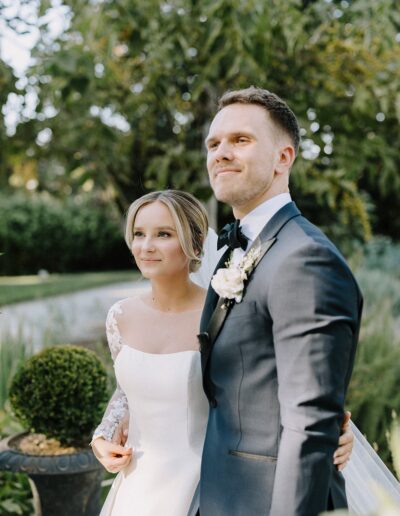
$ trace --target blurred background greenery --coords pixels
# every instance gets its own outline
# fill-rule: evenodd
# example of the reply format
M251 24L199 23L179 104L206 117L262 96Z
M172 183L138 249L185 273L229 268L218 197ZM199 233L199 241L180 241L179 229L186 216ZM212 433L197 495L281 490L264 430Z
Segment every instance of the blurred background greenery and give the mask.
M180 0L165 2L150 0L91 1L19 0L1 3L0 14L3 24L17 33L37 29L30 66L17 77L5 58L0 63L0 102L4 108L0 130L1 148L0 185L7 194L43 195L63 201L72 196L90 198L123 212L133 199L150 190L169 187L187 189L206 201L211 195L205 171L203 141L219 95L226 90L255 85L265 87L285 98L297 115L302 129L302 151L292 173L292 191L303 212L327 231L343 249L378 232L398 239L400 223L396 213L400 191L399 158L400 78L400 16L396 0L289 0L285 2L258 0ZM6 124L3 115L14 111L13 123ZM54 30L53 16L57 16L63 29ZM0 236L0 244L7 249L8 237Z
M4 288L17 283L10 275L35 274L40 270L74 275L76 284L91 286L76 272L122 270L130 268L132 263L123 243L121 218L131 201L148 191L170 187L188 190L207 203L213 224L218 227L230 217L228 209L213 202L207 179L203 141L219 97L225 90L257 85L275 92L286 100L299 118L303 142L291 176L291 192L302 212L327 233L350 260L366 299L358 356L347 402L354 420L378 450L382 458L392 467L386 432L390 428L393 411L400 412L399 380L400 376L400 130L400 13L397 0L166 0L3 0L0 4L0 252L0 286L4 291L1 303L16 301ZM0 433L5 436L17 428L7 402L8 385L15 369L30 353L29 346L17 338L3 335L0 350ZM6 514L30 514L29 487L25 478L0 474L0 512ZM31 36L29 63L18 68L9 41L21 41ZM103 343L93 343L111 372L111 364ZM73 276L65 276L65 283L74 284Z

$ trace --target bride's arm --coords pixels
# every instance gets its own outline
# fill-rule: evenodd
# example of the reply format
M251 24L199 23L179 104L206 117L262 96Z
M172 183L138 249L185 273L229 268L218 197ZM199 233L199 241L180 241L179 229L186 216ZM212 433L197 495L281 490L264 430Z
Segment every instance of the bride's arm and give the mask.
M120 423L128 420L129 413L128 410L128 404L126 396L118 384L116 389L108 404L100 424L96 429L93 436L92 442L97 438L101 436L109 441L113 440L114 434L119 427ZM116 314L122 314L121 301L114 304L109 310L106 321L106 335L112 359L114 363L122 347L122 342L116 318Z
M127 423L129 413L128 410L128 405L126 396L122 389L118 386L110 400L104 414L101 422L94 432L92 442L99 437L102 437L108 441L113 441L119 444L123 443L121 437L119 440L116 434L122 433L122 425Z
M132 449L124 447L124 442L114 436L126 419L128 411L126 397L123 391L118 387L115 392L109 403L101 423L96 429L91 443L92 449L96 457L106 470L112 473L116 473L128 465L131 459Z
M94 452L98 459L108 471L117 472L128 464L130 460L132 449L122 447L125 444L122 438L124 428L127 427L127 422L129 418L128 404L126 396L119 384L109 402L101 422L94 432L91 444ZM116 314L121 312L120 302L112 306L108 314L106 322L106 330L107 338L112 358L114 362L122 346L121 339L116 320Z

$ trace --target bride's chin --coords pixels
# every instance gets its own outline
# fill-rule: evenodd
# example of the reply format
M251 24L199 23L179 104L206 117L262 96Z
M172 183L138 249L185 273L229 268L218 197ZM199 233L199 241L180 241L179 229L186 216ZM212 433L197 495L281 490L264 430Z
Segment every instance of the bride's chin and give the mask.
M143 278L147 279L151 279L151 277L154 276L150 273L145 271L143 271L139 269L141 274Z

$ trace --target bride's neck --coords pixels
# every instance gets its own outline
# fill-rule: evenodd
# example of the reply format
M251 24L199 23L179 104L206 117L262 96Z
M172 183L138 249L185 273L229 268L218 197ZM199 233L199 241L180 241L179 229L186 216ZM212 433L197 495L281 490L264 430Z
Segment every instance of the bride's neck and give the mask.
M189 276L185 279L180 278L179 281L163 280L151 280L151 285L150 300L153 307L163 311L183 311L189 308L193 301L193 297L197 291L197 287L190 281Z

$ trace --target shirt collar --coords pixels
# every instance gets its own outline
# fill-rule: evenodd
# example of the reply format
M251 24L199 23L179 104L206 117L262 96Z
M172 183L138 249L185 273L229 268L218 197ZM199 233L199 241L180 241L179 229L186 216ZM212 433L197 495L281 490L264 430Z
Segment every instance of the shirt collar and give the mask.
M240 226L244 235L249 239L250 243L252 243L264 227L271 219L282 207L291 202L291 197L289 193L283 193L269 199L258 206L241 219L241 224Z

